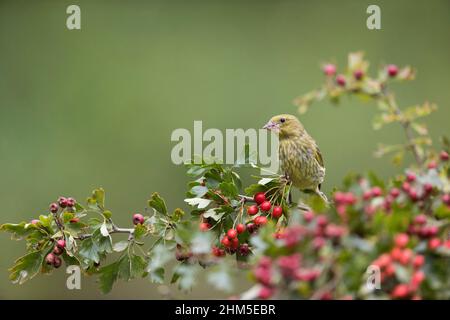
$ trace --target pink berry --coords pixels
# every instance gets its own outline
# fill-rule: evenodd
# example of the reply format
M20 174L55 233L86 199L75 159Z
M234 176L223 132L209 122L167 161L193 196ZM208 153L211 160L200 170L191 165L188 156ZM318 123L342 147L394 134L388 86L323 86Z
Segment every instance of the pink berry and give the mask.
M273 294L273 290L271 288L264 286L259 290L258 297L261 299L269 299Z
M69 197L69 198L66 199L67 206L69 207L73 207L76 203L75 199Z
M434 161L430 161L428 164L428 169L436 169L437 167L437 163Z
M53 264L55 260L55 255L52 253L50 253L46 256L45 261L48 265L53 265Z
M416 255L413 259L413 264L414 268L419 268L423 266L425 262L425 257L422 255Z
M429 183L425 183L423 187L424 188L424 192L427 194L430 194L433 190L433 185Z
M414 182L416 179L416 175L413 173L409 172L408 174L407 172L406 178L408 182Z
M387 71L389 76L391 77L395 77L398 73L398 67L396 65L392 64L391 64L387 66Z
M355 79L357 80L361 80L363 78L364 74L365 73L361 70L357 70L353 72L355 73L353 74Z
M132 220L133 220L133 224L136 225L145 223L144 222L144 216L142 214L136 213L135 215L134 213Z
M390 190L390 194L393 198L397 198L400 194L400 190L397 188L393 188Z
M404 284L398 284L393 290L391 294L391 297L394 298L404 298L408 296L409 294L409 289L408 285Z
M403 233L396 235L395 239L394 240L396 246L400 248L405 248L409 241L409 236L407 234Z
M57 212L59 208L58 204L56 203L51 203L49 207L50 212L53 213L57 213Z
M303 216L306 222L310 222L312 221L314 217L314 213L312 211L308 211L306 212L305 212Z
M427 220L426 215L422 214L419 215L414 218L414 223L419 225L423 225L425 224Z
M336 72L336 66L333 64L327 64L323 67L323 71L325 75L330 76L334 75Z
M65 240L61 239L59 240L58 241L57 239L56 244L59 248L64 249L66 245L66 244Z
M440 160L443 161L448 161L449 159L449 154L445 151L441 151L440 156Z
M438 238L433 238L428 241L428 245L429 249L434 250L438 248L441 244L441 240Z
M211 225L210 224L206 222L202 222L201 224L200 222L199 229L204 232L209 230L211 227Z
M61 266L62 262L61 258L57 256L55 256L54 260L53 265L55 268L59 268Z
M442 198L442 202L448 205L450 205L450 194L443 194L441 200Z
M67 199L64 197L59 197L58 202L59 206L62 208L66 208L67 206Z
M382 195L382 189L380 187L376 186L377 187L373 187L371 190L371 193L373 197L378 197Z
M337 75L336 77L336 81L337 85L342 86L340 87L344 87L346 84L346 79L344 75Z

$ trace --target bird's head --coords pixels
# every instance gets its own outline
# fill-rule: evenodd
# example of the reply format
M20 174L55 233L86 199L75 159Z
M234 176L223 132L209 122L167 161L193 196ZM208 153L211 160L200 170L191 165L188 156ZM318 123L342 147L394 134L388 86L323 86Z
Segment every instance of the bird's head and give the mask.
M269 121L263 128L274 132L274 133L278 134L280 138L285 138L301 134L304 130L303 126L300 122L295 116L287 114L283 114L272 117Z

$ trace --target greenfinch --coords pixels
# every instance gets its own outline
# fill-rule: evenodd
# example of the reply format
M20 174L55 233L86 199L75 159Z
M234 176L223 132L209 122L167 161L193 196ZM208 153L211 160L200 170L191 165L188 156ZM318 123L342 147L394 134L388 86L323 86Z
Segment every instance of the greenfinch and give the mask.
M287 179L292 182L292 185L302 191L312 191L321 197L324 201L328 203L326 196L320 191L325 175L325 168L323 158L315 140L308 134L301 123L295 116L287 114L283 114L272 117L269 121L263 128L271 131L278 135L279 139L279 156L281 168Z

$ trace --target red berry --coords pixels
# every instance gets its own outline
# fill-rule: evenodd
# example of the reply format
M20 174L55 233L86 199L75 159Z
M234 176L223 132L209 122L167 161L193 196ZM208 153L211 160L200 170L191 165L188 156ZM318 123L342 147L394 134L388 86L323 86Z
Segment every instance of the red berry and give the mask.
M258 213L259 209L257 205L253 205L247 208L248 215L249 214L250 215L254 215Z
M231 245L231 243L228 237L224 236L221 241L222 245L224 245L226 247L230 247Z
M423 187L424 187L424 191L426 194L430 194L433 190L433 185L429 183L425 183Z
M403 191L408 192L409 192L410 188L411 190L411 186L408 182L404 182L402 185L402 187Z
M336 72L336 66L333 64L327 64L323 67L323 71L325 75L330 76L334 75Z
M437 163L434 161L430 161L428 164L428 169L433 169L437 168Z
M30 222L32 225L36 225L40 223L40 220L34 219Z
M413 253L411 249L404 249L401 254L399 261L402 265L406 265L409 264L413 256Z
M386 267L391 264L392 260L390 256L390 255L385 253L378 257L378 259L373 263L381 268L382 268Z
M141 214L137 213L133 215L133 223L134 225L143 224L144 222L144 216Z
M45 261L48 265L53 265L55 260L55 256L56 257L53 253L50 253L46 256Z
M222 249L219 248L215 246L212 249L212 254L217 257L221 257L225 255L225 251Z
M406 178L408 182L414 182L416 179L416 175L413 173L409 172L408 174L407 172Z
M371 199L372 195L372 194L371 190L368 190L364 191L363 195L363 199L366 200L367 200Z
M393 198L397 198L399 196L400 192L401 191L397 188L393 188L390 190L390 194Z
M423 266L425 262L425 257L422 255L416 255L413 260L413 265L415 268L419 268Z
M404 298L408 296L409 294L409 289L408 285L404 284L398 284L393 290L391 294L391 297L394 298Z
M61 239L60 239L56 241L56 244L59 248L64 249L66 245L66 244L65 240Z
M63 249L59 247L56 245L55 244L53 251L52 251L54 254L59 256L60 255L63 253Z
M81 220L80 219L76 217L71 219L68 221L71 223L77 223Z
M244 231L245 233L246 227L244 224L239 224L236 226L236 230L238 234L242 234Z
M324 216L322 215L317 217L317 224L318 226L323 228L324 227L328 224L328 219Z
M266 212L270 211L271 207L271 203L268 201L264 201L264 202L260 204L260 209L265 212Z
M339 86L344 87L346 84L346 80L345 76L340 74L336 76L336 82Z
M200 230L204 232L209 230L211 227L211 225L210 224L206 222L201 222L199 226Z
M409 241L409 236L407 234L403 233L396 235L395 239L394 241L396 246L400 248L405 248L407 245Z
M55 256L54 259L53 265L55 268L59 268L61 266L62 262L61 258L57 256Z
M239 245L239 241L238 238L233 238L231 239L230 240L231 244L231 248L233 249L237 249Z
M265 193L261 192L254 194L254 200L258 205L262 203L266 200Z
M229 239L233 239L237 237L237 231L234 229L229 229L227 233L227 235Z
M409 196L412 201L414 202L418 200L419 198L419 197L416 190L411 189L409 192Z
M312 244L314 249L317 250L321 248L326 244L326 240L322 237L315 237L313 240Z
M253 223L251 223L247 224L247 227L246 227L249 233L252 234L256 231L258 227L257 225Z
M239 254L243 256L247 256L250 252L249 244L245 243L239 246Z
M267 217L263 216L259 216L255 218L254 221L256 225L265 225L267 222Z
M67 207L67 199L64 197L59 197L58 202L59 206L63 208Z
M271 288L264 286L259 290L258 297L261 299L269 299L273 294L273 290Z
M431 237L433 237L437 235L438 233L438 227L436 226L430 226L425 228L426 234L426 236Z
M449 159L449 154L445 151L441 151L440 156L440 160L443 161L448 161Z
M312 221L314 217L314 213L310 211L306 211L308 212L305 212L303 216L306 222L310 222Z
M373 197L378 197L382 195L382 189L380 187L376 186L377 187L373 187L371 190L371 193Z
M420 214L414 218L414 223L420 225L422 225L426 223L427 219L426 215L422 214Z
M355 79L357 80L361 80L363 78L364 74L365 73L361 70L357 70L353 72L355 73L353 74Z
M68 207L72 207L74 206L76 202L75 199L69 197L69 198L66 199L66 202Z
M415 271L411 279L411 283L414 289L418 288L425 278L425 273L422 271Z
M356 204L357 199L353 193L349 192L348 192L344 194L344 201L346 204L353 205L355 202Z
M398 67L395 65L393 64L391 64L387 66L387 71L389 76L391 77L395 77L397 75L398 71Z
M402 251L400 248L396 247L395 247L391 250L390 254L393 260L399 261L402 257L403 252Z
M57 213L59 207L57 203L52 203L51 205L50 203L49 209L51 213Z
M278 218L282 216L283 212L282 207L280 206L275 206L272 211L272 217L274 218Z
M450 205L450 194L443 194L441 199L443 200L441 201L448 205Z
M428 241L428 245L429 249L434 250L438 248L441 244L441 240L438 238L433 238Z

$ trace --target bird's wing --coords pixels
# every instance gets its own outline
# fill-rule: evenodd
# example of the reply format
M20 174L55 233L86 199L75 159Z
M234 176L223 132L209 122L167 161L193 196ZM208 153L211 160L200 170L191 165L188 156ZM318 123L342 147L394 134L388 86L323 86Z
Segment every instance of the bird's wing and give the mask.
M318 162L320 165L320 166L324 167L324 162L319 148L316 146L315 158Z

